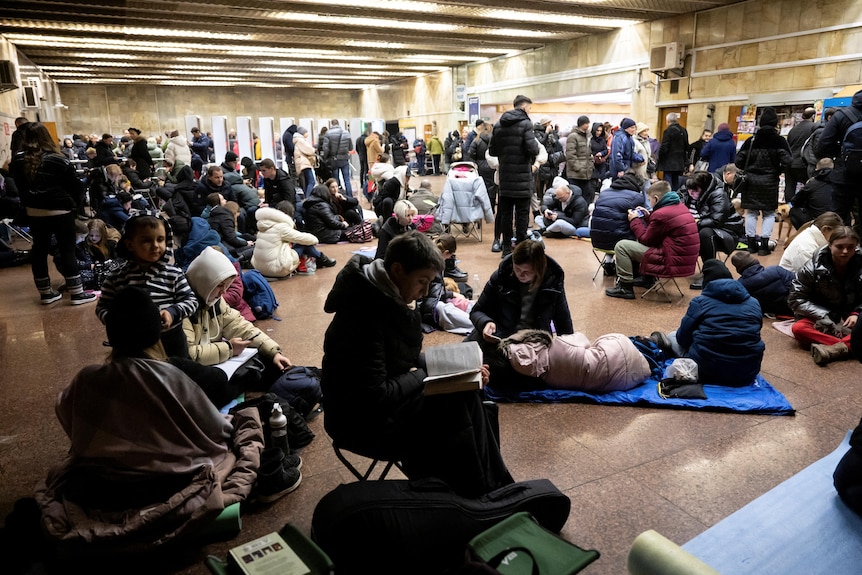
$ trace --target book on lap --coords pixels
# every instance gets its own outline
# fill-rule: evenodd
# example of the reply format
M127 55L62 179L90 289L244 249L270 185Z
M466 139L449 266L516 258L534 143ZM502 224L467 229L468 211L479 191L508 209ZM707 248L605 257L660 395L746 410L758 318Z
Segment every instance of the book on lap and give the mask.
M425 385L424 395L432 395L477 390L482 389L482 380L481 376L482 358L481 350L477 342L467 342L429 347L424 351L427 371L428 376L424 379Z

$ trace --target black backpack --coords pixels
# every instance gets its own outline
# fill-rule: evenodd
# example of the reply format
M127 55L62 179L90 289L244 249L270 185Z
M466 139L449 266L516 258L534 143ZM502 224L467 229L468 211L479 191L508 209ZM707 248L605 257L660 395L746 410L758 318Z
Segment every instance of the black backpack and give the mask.
M855 115L854 122L845 132L841 147L841 156L845 166L845 175L850 178L857 177L862 177L862 114L857 110L851 108L852 113Z

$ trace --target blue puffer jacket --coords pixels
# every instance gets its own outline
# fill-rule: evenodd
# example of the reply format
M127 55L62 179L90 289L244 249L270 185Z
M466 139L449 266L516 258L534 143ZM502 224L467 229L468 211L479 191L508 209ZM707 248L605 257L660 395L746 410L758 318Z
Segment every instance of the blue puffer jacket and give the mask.
M123 206L117 196L109 196L104 199L100 205L97 217L116 229L122 231L126 222L130 217L129 213L124 210Z
M622 239L635 239L634 235L630 228L628 217L628 210L641 206L649 208L648 200L638 185L637 177L632 174L627 174L614 181L610 188L600 193L596 199L590 225L590 235L594 249L613 250L617 242Z
M732 164L735 162L737 153L736 144L733 139L733 134L727 130L722 130L715 133L712 139L705 144L699 156L710 163L708 169L711 173L728 164Z
M787 300L795 274L779 266L773 266L765 267L760 264L755 264L743 270L741 276L738 281L744 286L751 296L758 300L764 313L769 313L789 316L793 315Z
M686 355L697 363L699 370L699 378L702 383L739 387L751 384L760 370L765 346L761 338L762 314L759 302L751 296L742 284L732 279L716 279L706 285L701 295L692 300L676 334L677 340L681 347L688 350Z

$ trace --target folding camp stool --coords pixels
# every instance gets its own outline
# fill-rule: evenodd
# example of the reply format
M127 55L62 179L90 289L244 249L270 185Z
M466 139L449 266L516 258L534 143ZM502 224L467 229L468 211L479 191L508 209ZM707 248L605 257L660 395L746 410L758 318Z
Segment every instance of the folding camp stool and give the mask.
M13 233L18 236L23 240L27 242L32 245L33 239L31 235L21 227L14 224L12 219L8 218L7 219L0 220L0 222L9 230L10 240Z
M452 234L456 238L460 236L476 238L478 242L482 243L482 220L472 222L460 223L453 222L448 225L448 233Z
M673 299L668 291L667 292L666 284L671 283L673 284L680 296L680 302L686 297L676 281L676 277L666 276L665 277L659 276L653 285L644 292L641 296L642 299L651 293L657 293L661 292L667 299L667 303L673 303Z
M367 452L358 450L355 448L346 448L333 440L332 445L336 456L343 465L360 481L365 481L370 479L378 463L386 463L376 480L382 480L386 478L393 466L397 468L403 472L400 462L395 459L391 459L378 455L373 455ZM363 472L349 461L343 452L345 451L372 460Z
M592 252L594 256L598 262L598 267L592 279L594 283L598 275L603 271L604 257L606 255L614 255L614 250L609 250L601 249L593 247ZM600 252L603 256L599 257Z

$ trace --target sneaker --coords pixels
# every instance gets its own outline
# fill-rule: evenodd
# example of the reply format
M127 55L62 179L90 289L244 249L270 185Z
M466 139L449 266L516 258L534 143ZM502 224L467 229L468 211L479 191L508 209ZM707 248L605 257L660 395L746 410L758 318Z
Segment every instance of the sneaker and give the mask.
M258 473L257 482L257 501L265 503L270 503L297 489L301 483L302 479L301 471L295 467L285 467L282 461L272 459L262 464Z
M695 282L690 283L690 289L695 290L702 290L703 288L703 281L704 280L701 279L697 280L693 281Z
M306 256L301 256L299 264L295 271L296 274L301 275L310 275L314 274L315 270L309 270L309 262L312 260Z
M46 305L53 303L60 300L62 298L62 294L56 291L53 291L49 294L40 294L40 298L41 304Z
M495 239L491 247L491 252L496 253L498 253L502 251L502 247L500 242L499 239Z
M283 467L301 469L303 464L302 458L296 454L285 455L281 449L276 447L265 448L261 454L261 466L271 463L273 466L276 462L280 462Z
M86 291L80 293L71 295L71 305L80 305L96 301L97 297L95 293Z

